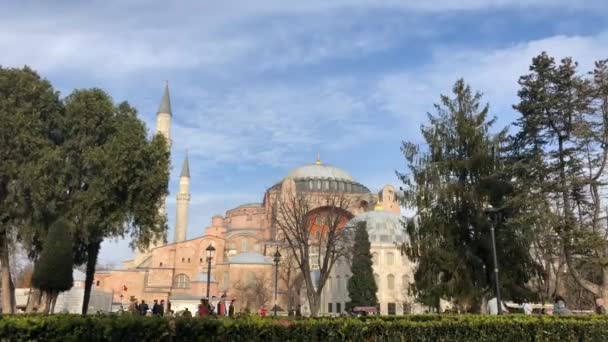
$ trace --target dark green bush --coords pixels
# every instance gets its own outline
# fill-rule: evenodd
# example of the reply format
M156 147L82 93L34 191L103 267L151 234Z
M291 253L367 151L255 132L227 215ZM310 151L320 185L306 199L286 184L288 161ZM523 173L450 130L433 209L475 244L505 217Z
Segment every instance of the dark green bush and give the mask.
M86 316L68 315L34 316L5 316L0 318L0 341L122 341L264 341L412 341L514 341L518 342L533 341L608 341L608 316L534 316L512 315L505 316L445 315L427 315L357 319L352 318L280 319L250 317L241 319L217 319L181 318L170 320L156 317L122 316Z

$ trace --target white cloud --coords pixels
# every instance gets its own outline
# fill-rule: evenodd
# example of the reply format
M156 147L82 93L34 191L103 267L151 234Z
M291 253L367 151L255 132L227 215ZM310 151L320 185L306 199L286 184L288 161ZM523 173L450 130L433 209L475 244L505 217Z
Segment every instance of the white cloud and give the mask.
M595 60L608 58L608 31L594 36L568 36L560 35L518 44L505 48L493 50L480 49L476 50L468 50L449 48L438 48L427 64L417 69L394 73L379 77L374 97L384 109L405 121L421 123L425 121L425 113L433 110L432 104L438 102L440 94L449 94L456 79L462 77L476 90L484 93L484 101L491 103L491 113L501 118L500 125L508 125L514 117L511 107L517 100L518 77L527 73L533 57L544 51L558 60L570 56L579 62L581 73L589 71ZM415 125L411 133L416 134L418 130Z

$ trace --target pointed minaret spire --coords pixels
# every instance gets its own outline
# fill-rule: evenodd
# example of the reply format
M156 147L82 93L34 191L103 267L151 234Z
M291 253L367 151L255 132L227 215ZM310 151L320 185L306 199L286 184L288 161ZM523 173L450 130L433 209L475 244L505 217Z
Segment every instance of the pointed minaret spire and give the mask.
M168 81L166 81L165 86L164 93L161 99L160 105L159 106L158 113L165 113L171 115L172 115L171 106L170 96L169 91Z
M321 163L320 157L320 153L317 153L317 158L315 163L316 165L320 165Z
M188 157L188 153L186 150L186 153L185 158L183 162L181 171L180 175L180 179L182 177L185 177L190 178L189 161Z
M190 181L190 176L188 154L186 150L186 155L183 163L179 181L179 190L177 196L177 206L175 230L175 235L174 242L180 242L185 241L187 237L188 215L189 204L191 197L189 189Z

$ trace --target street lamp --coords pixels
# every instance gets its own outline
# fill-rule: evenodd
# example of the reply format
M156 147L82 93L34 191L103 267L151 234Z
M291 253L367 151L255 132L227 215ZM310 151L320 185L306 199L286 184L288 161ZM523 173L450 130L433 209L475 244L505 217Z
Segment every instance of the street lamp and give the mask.
M209 300L210 292L210 278L211 266L211 262L214 256L215 252L216 249L210 244L206 249L206 255L208 264L207 281L207 287L206 296Z
M499 270L498 265L496 248L495 231L495 227L496 223L500 220L501 209L492 207L490 204L484 210L490 222L491 239L492 243L493 259L494 267L495 283L495 287L496 297L497 303L498 315L502 315L502 304L500 295L499 276Z
M278 283L278 270L279 264L281 257L278 247L274 255L274 259L273 260L275 264L275 283L274 300L275 304L274 305L274 315L276 318L277 314L277 303Z

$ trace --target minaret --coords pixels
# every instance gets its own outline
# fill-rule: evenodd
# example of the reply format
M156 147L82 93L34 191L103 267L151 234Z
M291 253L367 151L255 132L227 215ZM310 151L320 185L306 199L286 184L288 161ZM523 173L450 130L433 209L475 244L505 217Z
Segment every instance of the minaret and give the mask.
M189 190L190 179L189 162L187 152L183 163L179 180L179 191L177 195L177 206L175 230L175 242L180 242L185 241L187 236L188 214L188 209L191 196Z
M168 84L166 81L164 91L157 114L156 130L156 134L161 134L167 139L169 151L171 147L170 131L172 115ZM151 241L148 247L145 251L137 251L132 265L136 267L148 257L151 249L164 245L166 237L158 240ZM166 217L166 198L163 198L160 203L159 210L160 215Z
M162 134L167 140L170 149L171 143L171 136L170 132L171 128L171 119L172 115L170 98L169 91L168 82L166 82L164 91L157 114L156 131L157 134Z

